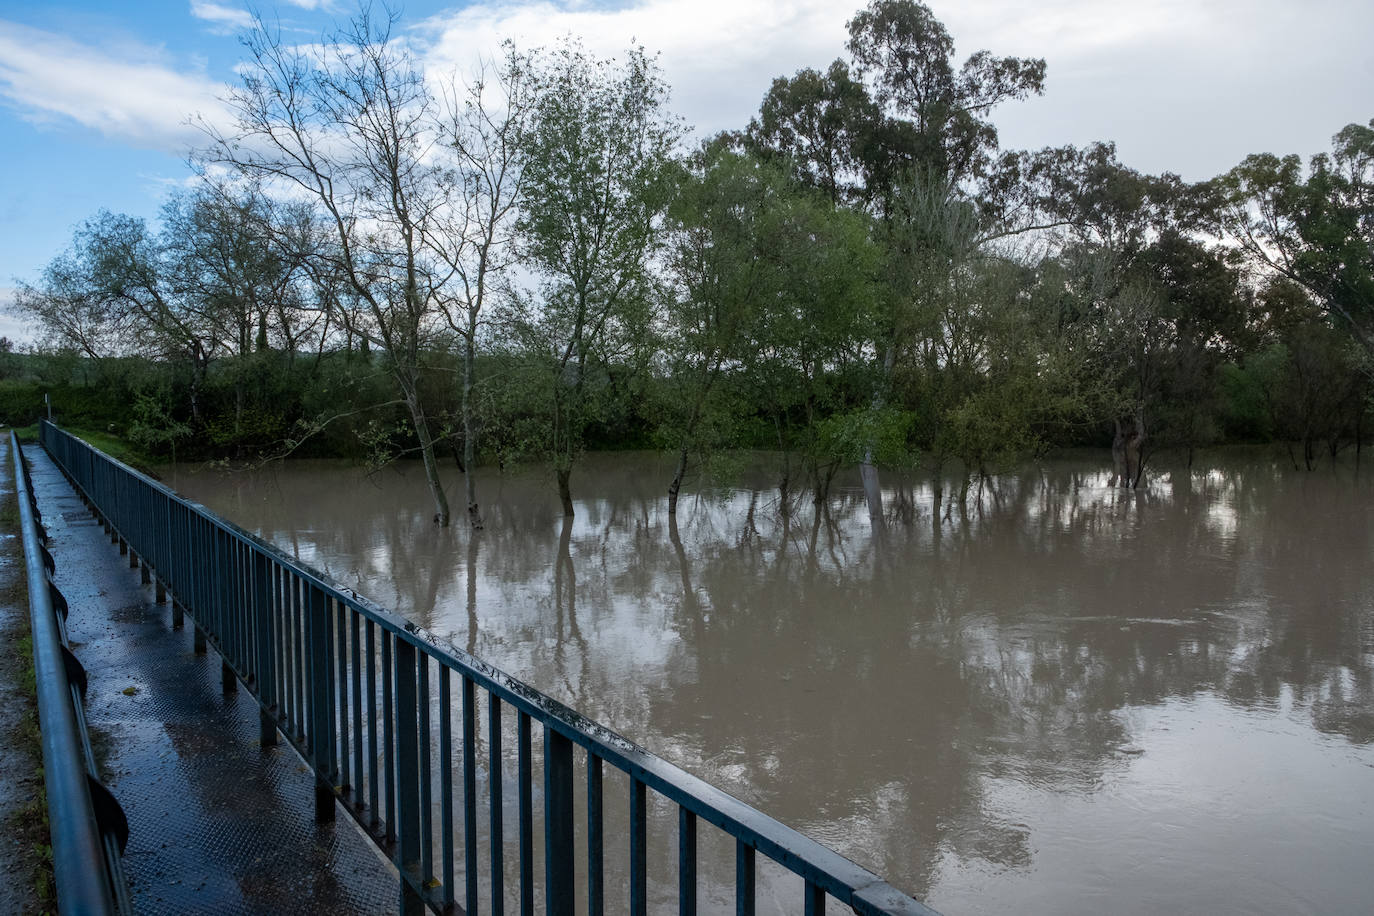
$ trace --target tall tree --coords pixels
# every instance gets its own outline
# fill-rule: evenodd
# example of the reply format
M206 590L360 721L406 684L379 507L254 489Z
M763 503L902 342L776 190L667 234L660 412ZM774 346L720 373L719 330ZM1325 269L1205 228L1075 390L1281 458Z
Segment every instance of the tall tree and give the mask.
M1220 204L1220 228L1242 248L1256 264L1307 289L1336 321L1346 328L1368 355L1374 356L1374 122L1366 126L1352 122L1334 136L1332 153L1313 156L1306 173L1296 154L1281 158L1271 154L1253 154L1215 182Z
M1004 102L1043 92L1045 60L995 56L987 50L977 51L955 69L953 39L928 6L918 0L874 0L849 21L849 48L858 76L871 86L875 100L889 116L874 152L893 164L885 170L892 176L913 168L938 176L953 185L984 175L998 144L996 129L988 118L991 109Z
M606 364L653 324L652 310L657 292L652 262L662 241L659 222L671 196L671 155L684 129L666 110L668 91L655 62L640 49L631 50L622 61L598 59L570 40L542 58L535 70L536 98L521 143L526 197L519 224L531 264L542 278L537 304L526 298L516 321L525 339L536 348L548 379L551 399L546 449L553 463L565 516L574 514L569 478L588 424L592 378L603 377Z
M424 228L426 244L451 273L447 282L434 284L435 299L450 329L458 335L461 348L460 406L466 503L471 528L483 527L474 481L477 436L475 382L477 348L488 303L518 258L514 229L523 190L520 141L527 128L534 99L532 60L506 42L501 63L484 67L471 82L448 96L441 141L452 151L452 161L443 186L448 197L441 215Z
M215 315L221 304L214 298L176 281L168 256L169 234L153 234L142 219L103 210L76 230L71 249L47 267L41 286L21 288L17 301L19 309L38 321L60 341L96 358L134 353L162 358L189 368L189 407L193 424L202 422L202 392L210 363L230 350Z
M391 36L395 16L377 22L366 8L327 41L308 46L290 45L259 19L244 41L250 56L242 71L242 84L225 98L238 123L230 136L207 126L212 143L202 157L225 163L258 180L275 183L308 196L323 210L337 242L321 250L369 313L371 327L409 413L422 458L438 524L447 526L451 514L438 471L430 422L420 395L420 355L430 336L435 292L450 276L425 243L444 207L443 174L431 155L439 139L438 107L419 65L404 43Z

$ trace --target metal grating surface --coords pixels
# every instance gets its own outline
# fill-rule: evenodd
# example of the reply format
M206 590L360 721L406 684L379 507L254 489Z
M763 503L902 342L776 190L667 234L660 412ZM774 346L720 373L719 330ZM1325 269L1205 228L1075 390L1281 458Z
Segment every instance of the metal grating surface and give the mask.
M333 824L316 825L313 815L313 776L287 744L265 749L259 746L257 705L244 691L223 695L217 654L194 655L190 620L184 630L172 630L170 607L155 605L151 587L143 584L42 449L25 449L57 568L57 583L70 605L69 634L75 652L88 671L87 717L96 739L106 782L125 809L131 828L124 862L136 911L147 914L390 913L396 910L398 881L395 871L342 811Z

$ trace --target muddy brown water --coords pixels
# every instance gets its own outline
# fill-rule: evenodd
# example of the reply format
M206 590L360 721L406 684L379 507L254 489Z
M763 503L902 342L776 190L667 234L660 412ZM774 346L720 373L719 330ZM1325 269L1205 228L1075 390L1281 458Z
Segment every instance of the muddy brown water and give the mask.
M1374 485L1348 465L1299 474L1257 452L1203 459L1191 470L1161 467L1138 493L1110 489L1104 459L1054 459L996 479L967 513L934 511L928 480L885 476L886 531L876 536L856 480L841 479L825 513L805 498L785 514L763 467L684 495L675 531L666 514L667 462L640 454L589 456L574 473L577 518L565 524L549 474L481 472L486 531L435 528L419 467L396 466L371 475L337 463L295 462L251 472L165 468L167 483L350 586L868 867L944 912L1368 912L1374 896ZM675 862L675 815L653 805L652 855ZM729 905L728 863L703 898L703 912ZM775 913L795 912L798 898L774 895L766 874L763 895ZM670 908L675 880L666 874L651 889L657 909ZM461 476L448 470L450 498L461 499Z

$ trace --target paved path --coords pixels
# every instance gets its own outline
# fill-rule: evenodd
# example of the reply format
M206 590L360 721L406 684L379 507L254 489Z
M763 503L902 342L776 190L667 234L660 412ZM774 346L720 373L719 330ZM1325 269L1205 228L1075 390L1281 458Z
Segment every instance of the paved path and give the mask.
M285 740L270 749L259 746L257 705L243 688L226 696L220 686L220 660L213 650L195 655L189 616L184 630L172 630L170 607L154 604L151 586L145 586L42 449L35 445L24 448L57 568L57 584L71 607L67 625L74 650L89 675L86 709L106 783L123 805L131 827L124 861L136 910L142 914L387 913L396 910L397 878L391 867L342 810L333 824L317 825L313 817L313 776Z

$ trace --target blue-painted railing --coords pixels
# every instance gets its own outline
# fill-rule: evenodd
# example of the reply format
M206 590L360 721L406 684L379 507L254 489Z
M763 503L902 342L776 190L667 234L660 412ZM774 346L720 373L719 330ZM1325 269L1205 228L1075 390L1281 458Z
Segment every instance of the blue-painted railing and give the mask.
M11 430L10 443L25 562L44 778L57 905L60 913L87 916L132 912L121 857L128 835L127 823L117 802L99 780L84 715L85 671L71 652L66 629L67 602L50 579L56 567L45 546L46 536L17 437Z
M207 639L222 655L227 683L236 677L248 685L261 707L263 741L270 744L279 729L315 769L319 816L329 818L337 799L389 854L399 870L401 911L478 912L480 884L487 886L488 912L502 914L506 898L504 749L509 736L501 724L508 711L515 713L516 895L521 915L535 912L534 729L542 731L543 904L549 916L575 913L580 895L590 916L605 909L604 771L607 765L629 776L628 822L609 835L628 838L628 894L631 913L648 912L648 804L651 791L677 806L677 911L697 913L698 825L703 820L734 839L736 913L754 913L757 852L801 878L799 912L821 914L830 898L862 914L928 914L933 912L861 867L478 659L438 639L47 422L40 429L42 443L96 512L173 597L175 621L183 610L195 619L198 647ZM479 864L478 695L487 705L487 862ZM584 785L585 841L575 841L574 786L579 762ZM455 760L461 761L461 794L454 790ZM461 894L455 879L459 854L463 857Z

